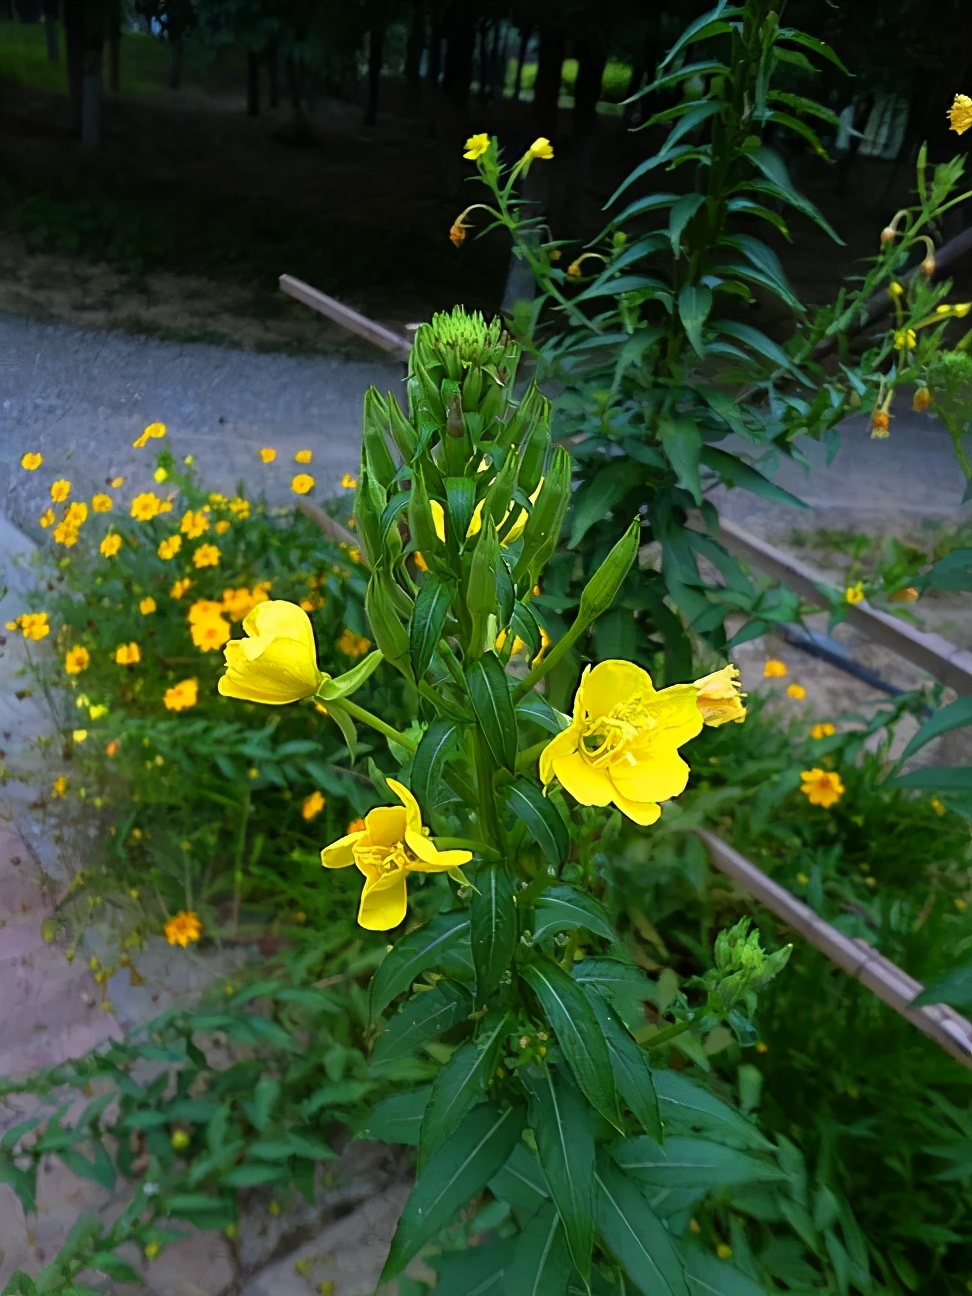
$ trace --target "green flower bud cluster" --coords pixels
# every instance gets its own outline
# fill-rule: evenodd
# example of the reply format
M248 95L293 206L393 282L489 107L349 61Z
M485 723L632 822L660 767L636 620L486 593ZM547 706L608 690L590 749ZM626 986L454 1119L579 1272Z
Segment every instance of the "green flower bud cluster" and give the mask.
M721 931L716 939L714 951L715 966L706 973L703 979L709 994L707 1014L723 1019L731 1019L740 1006L745 1006L751 1013L755 1005L756 993L777 975L788 962L793 946L788 945L768 956L760 946L758 931L750 931L750 919L743 918L731 928Z

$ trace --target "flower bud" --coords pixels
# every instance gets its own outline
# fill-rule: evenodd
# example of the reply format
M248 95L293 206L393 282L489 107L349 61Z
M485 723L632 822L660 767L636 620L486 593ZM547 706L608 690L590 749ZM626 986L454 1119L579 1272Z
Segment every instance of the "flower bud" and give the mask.
M365 611L375 643L385 659L411 679L411 670L409 658L409 635L395 608L395 595L402 593L395 584L384 561L379 560L374 566L365 595Z
M591 577L581 594L577 618L585 627L590 625L612 606L622 585L636 558L640 540L641 526L639 519L635 518L625 533Z
M936 267L936 260L934 254L930 253L922 260L920 269L929 278L935 273Z
M355 512L359 533L370 565L374 565L382 553L382 515L387 502L386 493L375 479L365 459L363 459L356 495Z
M429 566L434 568L442 551L442 543L437 535L428 494L421 469L416 465L412 470L411 489L409 493L408 515L410 532L416 548L420 550Z
M896 230L890 226L886 226L881 232L880 239L881 245L886 245L894 241L896 234Z
M928 386L919 386L916 390L913 398L912 407L915 412L926 412L929 408L932 402L932 397Z
M472 622L470 641L473 653L477 655L492 642L487 638L488 618L495 612L497 605L497 574L503 562L496 530L490 517L486 515L470 563L465 594L465 604Z
M396 476L396 466L388 447L386 439L390 431L389 409L387 403L373 386L366 394L364 404L363 429L363 457L374 479L387 490Z
M572 460L564 447L557 447L523 532L523 548L514 572L514 581L518 588L530 591L536 584L543 569L555 550L571 496L572 474Z

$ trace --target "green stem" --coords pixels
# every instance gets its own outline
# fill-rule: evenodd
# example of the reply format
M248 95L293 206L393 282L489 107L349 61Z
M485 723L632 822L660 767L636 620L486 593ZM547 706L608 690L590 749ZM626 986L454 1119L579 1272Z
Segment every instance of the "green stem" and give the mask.
M412 755L416 751L417 745L413 740L387 724L381 719L349 699L344 698L337 702L332 701L327 704L332 707L339 706L353 718L371 727L382 734L391 741L401 746Z
M525 773L529 771L535 761L537 761L551 740L547 737L518 754L516 761L516 773Z
M643 1047L649 1050L656 1048L666 1043L690 1029L693 1022L690 1020L674 1024L659 1031L644 1042Z
M589 627L590 622L581 620L578 616L564 635L530 671L514 691L514 702L519 701L535 688L536 684L570 651L574 644Z
M444 639L439 641L438 650L460 692L465 693L465 680L461 664L449 644Z

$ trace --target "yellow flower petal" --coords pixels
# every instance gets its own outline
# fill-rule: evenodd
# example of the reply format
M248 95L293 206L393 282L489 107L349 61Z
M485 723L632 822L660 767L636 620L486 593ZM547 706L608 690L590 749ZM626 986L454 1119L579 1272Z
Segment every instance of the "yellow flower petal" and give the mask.
M649 826L657 821L661 814L661 807L656 803L634 801L615 793L614 804L629 818L641 826Z
M616 705L632 694L639 693L646 697L654 694L655 690L649 674L636 664L622 660L607 660L585 671L575 703L575 716L579 701L591 716L606 716Z
M405 918L407 910L406 874L402 870L377 883L366 883L362 891L358 916L358 924L368 930L384 931L399 925Z
M557 779L568 793L581 804L595 806L605 806L613 800L615 789L610 778L604 771L589 764L577 750L570 755L553 761L553 769Z
M333 869L348 867L354 864L353 846L366 835L364 831L358 831L350 834L324 848L320 853L322 866Z
M389 848L401 842L404 838L407 821L406 811L401 806L380 806L369 811L365 818L366 829L370 842L377 847Z

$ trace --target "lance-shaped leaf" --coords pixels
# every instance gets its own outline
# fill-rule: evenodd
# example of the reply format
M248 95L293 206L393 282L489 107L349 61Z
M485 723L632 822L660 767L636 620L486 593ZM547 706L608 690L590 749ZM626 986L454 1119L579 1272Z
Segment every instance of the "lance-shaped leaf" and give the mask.
M373 1019L398 995L409 988L415 979L428 967L440 960L443 954L461 941L468 943L470 923L468 913L463 910L438 915L426 924L398 940L375 971L370 988L370 1010Z
M523 823L550 863L558 865L566 861L570 846L569 830L562 814L555 803L544 796L540 788L536 784L525 778L519 778L503 788L501 796L506 807L514 817Z
M436 1038L468 1015L470 1004L466 993L458 987L447 982L441 982L433 989L418 993L406 1003L391 1020L387 1029L377 1042L371 1054L372 1067L376 1067L414 1052L426 1041Z
M470 699L480 728L491 753L497 762L512 771L515 767L517 748L517 735L516 716L507 675L496 653L490 650L481 657L470 662L467 668L467 683Z
M636 1289L645 1296L690 1296L681 1262L671 1237L633 1181L622 1174L606 1155L598 1159L596 1179L596 1218L599 1232L615 1257L624 1268Z
M470 906L472 951L476 974L476 1004L481 1008L492 991L512 966L518 935L513 876L503 864L490 864L476 873L477 891L473 894Z
M435 721L423 736L413 757L410 778L411 790L422 807L433 808L441 798L443 771L450 756L455 749L461 732L461 726L455 721Z
M520 1236L508 1272L507 1284L503 1290L517 1296L567 1296L569 1282L572 1272L572 1265L560 1216L554 1206L547 1206L537 1214Z
M648 1134L661 1141L663 1135L659 1104L654 1085L654 1076L646 1055L608 1003L599 993L589 995L589 1001L601 1026L608 1049L619 1095Z
M543 1075L525 1080L530 1096L530 1118L536 1140L538 1155L551 1196L562 1219L570 1254L585 1283L589 1282L594 1241L594 1186L595 1148L591 1109L570 1083L547 1070Z
M538 941L551 933L582 928L613 942L615 934L607 914L600 902L586 892L568 884L549 888L541 897L534 908L533 932L534 940Z
M409 631L411 663L416 679L421 679L430 664L442 634L455 591L455 586L451 581L439 578L430 573L425 579L419 591L412 614Z
M415 1183L399 1222L380 1281L388 1281L399 1273L430 1239L436 1235L471 1197L480 1192L508 1158L520 1135L524 1121L524 1110L519 1107L500 1108L489 1102L470 1112L452 1139L435 1154Z
M316 696L322 699L326 702L346 697L359 689L375 671L383 659L381 651L373 651L363 658L361 662L347 672L334 677L326 677L319 687Z
M504 1038L511 1028L512 1018L508 1013L488 1017L476 1039L459 1047L436 1078L425 1111L421 1129L418 1169L421 1173L431 1156L453 1136L469 1110L484 1098L489 1078L493 1073Z

